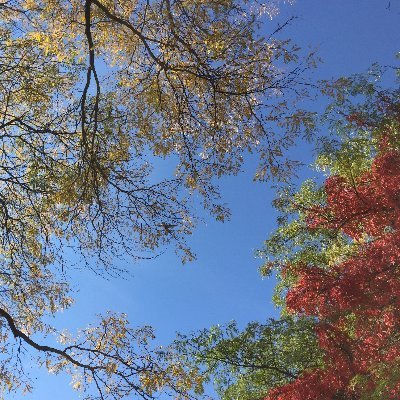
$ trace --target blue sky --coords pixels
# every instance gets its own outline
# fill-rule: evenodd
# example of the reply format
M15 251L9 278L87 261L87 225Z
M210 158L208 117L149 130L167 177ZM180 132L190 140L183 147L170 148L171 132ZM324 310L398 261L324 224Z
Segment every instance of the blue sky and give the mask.
M160 343L169 343L174 337L176 331L187 332L236 319L241 326L253 320L263 320L276 314L271 302L273 280L262 280L257 272L262 260L254 258L254 252L275 227L275 214L270 204L274 194L268 184L254 183L252 179L257 160L249 158L240 176L221 179L221 187L224 200L231 208L233 218L224 224L218 223L204 215L204 224L199 224L189 242L199 258L195 262L182 266L171 248L154 260L128 265L131 277L108 281L95 276L89 271L81 273L79 280L80 291L75 306L60 316L56 326L65 324L79 328L93 320L96 313L112 310L127 313L132 325L150 324L155 328ZM400 39L400 0L391 1L381 0L298 0L293 6L284 5L280 17L271 22L266 21L266 31L272 31L276 24L292 15L298 16L282 35L291 38L305 48L318 49L318 55L324 60L310 79L325 79L364 71L374 62L386 65L394 65ZM44 372L38 375L34 392L23 397L19 395L10 398L32 400L72 400L80 398L70 387L68 377L53 377ZM313 160L308 148L301 145L293 151L309 162ZM320 109L323 105L316 103L314 109Z

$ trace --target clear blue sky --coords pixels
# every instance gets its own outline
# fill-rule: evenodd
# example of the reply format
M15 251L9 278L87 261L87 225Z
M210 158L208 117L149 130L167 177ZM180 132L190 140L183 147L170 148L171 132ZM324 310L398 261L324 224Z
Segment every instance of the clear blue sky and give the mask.
M113 310L127 313L132 325L150 324L155 327L159 342L167 344L174 338L176 331L186 332L235 319L242 325L253 320L263 320L277 314L271 303L271 295L274 281L261 279L257 271L262 261L254 257L254 250L262 246L262 242L275 227L275 215L270 203L274 195L267 184L257 184L251 181L255 166L255 160L248 160L243 175L221 179L222 194L232 210L232 220L224 224L216 223L205 215L205 223L197 228L189 241L199 258L196 262L182 266L172 250L167 251L157 259L128 266L133 276L125 280L106 281L88 272L81 273L79 298L73 308L60 316L56 326L66 325L78 328L93 320L96 313ZM374 62L395 65L394 54L399 51L400 35L400 0L392 0L388 10L389 0L298 0L294 6L284 5L280 16L272 22L266 21L266 31L272 31L278 21L282 21L291 15L299 16L284 33L305 48L317 48L324 62L320 65L313 78L329 78L364 71ZM13 398L31 400L72 400L80 398L70 387L68 378L49 376L46 371L38 376L34 392L23 397L19 395ZM308 162L312 160L303 146L295 150L304 154ZM315 104L316 109L322 105Z

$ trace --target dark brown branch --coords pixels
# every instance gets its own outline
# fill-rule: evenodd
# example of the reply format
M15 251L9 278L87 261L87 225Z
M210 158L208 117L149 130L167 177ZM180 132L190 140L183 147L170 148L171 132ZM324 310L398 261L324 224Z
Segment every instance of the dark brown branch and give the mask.
M8 313L3 309L0 308L0 316L6 319L7 322L14 337L21 339L26 343L38 351L56 354L64 358L68 361L77 366L87 369L93 370L97 368L101 368L104 369L104 367L95 367L82 363L78 361L73 358L63 350L48 346L39 344L34 341L28 336L16 327L14 320L9 313Z
M86 128L86 112L85 107L87 98L87 94L90 86L92 73L95 80L96 86L96 90L94 110L94 125L92 137L92 141L91 145L93 150L94 145L94 141L95 135L97 131L98 117L99 107L100 87L100 83L98 77L95 66L95 59L94 44L93 37L91 31L91 8L92 0L87 0L85 3L85 34L87 39L89 50L89 66L87 70L87 74L86 83L83 92L81 102L81 110L82 116L81 126L84 146L87 148L88 144Z

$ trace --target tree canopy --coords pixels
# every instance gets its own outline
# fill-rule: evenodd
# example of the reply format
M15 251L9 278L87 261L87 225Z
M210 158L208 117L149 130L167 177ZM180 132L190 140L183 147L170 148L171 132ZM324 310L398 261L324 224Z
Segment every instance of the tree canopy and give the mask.
M237 174L246 151L257 150L260 155L259 180L274 174L282 179L290 166L279 161L282 151L293 142L302 124L310 128L310 115L298 109L288 107L288 98L291 91L297 98L305 95L301 72L313 64L312 57L299 60L299 49L288 40L278 39L285 24L275 26L266 37L260 34L261 25L277 12L276 1L261 5L257 2L229 0L178 0L98 1L10 0L0 4L0 142L1 146L0 197L0 314L2 366L0 373L3 390L31 389L20 364L20 356L31 348L33 357L53 372L66 371L72 374L75 388L84 391L86 398L118 399L131 394L148 399L162 387L179 395L184 387L197 388L199 380L196 369L188 370L172 360L167 350L151 349L148 343L152 337L151 329L145 327L137 330L130 328L124 315L108 314L101 317L98 324L81 330L77 337L54 331L47 319L74 303L69 278L69 252L80 254L84 265L101 273L119 274L112 262L115 257L143 256L172 241L184 262L194 257L185 242L185 236L191 233L194 221L188 196L197 191L201 196L205 207L220 221L227 217L227 211L220 202L214 179L225 174ZM156 157L169 158L172 170L155 172L151 166ZM42 344L47 335L59 335L59 347Z
M314 331L314 320L306 318L296 319L289 317L285 317L279 320L269 320L265 323L254 322L247 325L243 332L238 328L237 324L233 321L225 326L216 326L188 335L179 335L174 344L174 351L184 364L193 369L198 368L203 384L211 382L216 389L219 398L226 400L242 399L247 400L259 399L264 397L268 389L287 384L297 377L305 370L322 365L322 354L317 345L317 338Z

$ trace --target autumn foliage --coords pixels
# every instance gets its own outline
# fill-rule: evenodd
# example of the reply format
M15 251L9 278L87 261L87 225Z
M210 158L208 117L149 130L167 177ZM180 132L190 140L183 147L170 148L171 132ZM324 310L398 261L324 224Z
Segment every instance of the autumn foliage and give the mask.
M391 139L386 136L380 139L380 146L370 169L353 179L336 176L329 177L325 183L326 203L312 208L307 213L307 226L309 230L326 230L330 232L341 232L354 247L351 255L338 260L329 267L302 263L285 267L297 275L297 281L286 294L286 305L289 312L315 318L319 346L323 350L325 364L323 368L304 371L299 377L283 387L276 388L269 392L267 400L348 399L397 399L400 395L400 242L400 152L391 144Z

